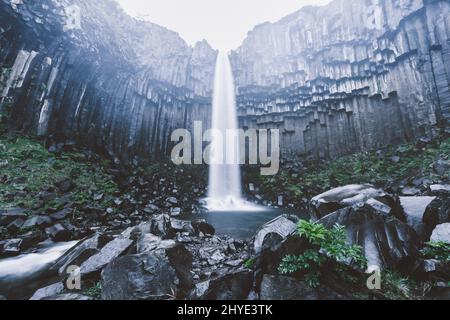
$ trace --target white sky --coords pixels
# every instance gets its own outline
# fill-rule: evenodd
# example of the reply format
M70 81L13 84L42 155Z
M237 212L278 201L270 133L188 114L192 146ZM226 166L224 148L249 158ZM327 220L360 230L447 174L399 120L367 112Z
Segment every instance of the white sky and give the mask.
M134 16L140 17L168 28L179 33L183 39L192 45L201 40L206 39L214 48L226 50L236 49L241 44L247 33L258 24L268 21L274 22L306 5L321 5L331 2L331 0L117 0L127 12Z

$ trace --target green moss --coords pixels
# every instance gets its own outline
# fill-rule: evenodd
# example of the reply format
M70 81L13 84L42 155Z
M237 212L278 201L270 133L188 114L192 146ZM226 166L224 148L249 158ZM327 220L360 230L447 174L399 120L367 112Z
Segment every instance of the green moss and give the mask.
M85 295L98 300L99 299L101 299L102 287L101 282L97 282L97 283L88 289L84 292Z
M420 251L425 259L435 259L445 263L449 263L450 261L450 244L445 242L429 242L425 244L425 247Z
M256 260L255 258L252 258L248 259L246 262L245 260L244 267L248 269L252 269L254 267Z
M381 273L381 289L378 293L386 299L393 300L422 300L426 296L433 285L433 283L428 281L422 282L417 282L407 277L404 277L397 273L391 270L387 270Z
M75 152L66 152L56 155L49 153L40 142L31 137L22 137L8 138L0 136L0 175L2 182L0 186L0 207L13 207L18 206L31 209L38 205L37 193L54 187L56 183L65 179L71 179L76 187L70 192L70 200L77 206L82 206L93 201L92 194L101 193L105 195L97 205L106 206L112 204L113 194L119 190L111 175L107 174L105 169L102 165L87 161L83 154ZM59 200L53 200L45 203L43 210L50 208L60 209L64 205ZM22 193L21 197L16 196L12 198L11 194L16 195L18 191Z
M272 198L279 194L287 194L291 201L296 201L303 197L310 197L326 191L333 187L350 184L369 183L384 187L396 181L402 181L418 174L425 176L432 180L440 180L429 167L438 157L450 155L450 139L446 139L438 144L421 149L412 144L408 144L397 147L389 147L384 150L382 156L378 155L376 151L365 152L343 157L325 164L309 166L302 171L298 176L294 176L286 170L281 170L278 175L267 177L252 174L247 179L252 182L259 182L263 193ZM392 156L399 156L400 160L396 162L392 161ZM450 177L450 171L446 174Z

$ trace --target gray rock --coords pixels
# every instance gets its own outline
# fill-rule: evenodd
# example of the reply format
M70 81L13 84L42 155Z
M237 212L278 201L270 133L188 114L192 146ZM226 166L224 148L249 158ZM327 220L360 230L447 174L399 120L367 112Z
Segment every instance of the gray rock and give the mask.
M265 224L257 233L254 240L254 249L257 254L261 252L265 247L265 241L267 241L269 236L278 235L280 242L296 231L298 219L296 219L293 217L284 215L277 218Z
M171 197L167 199L166 202L169 206L177 205L178 204L178 200L174 197Z
M261 285L261 289L260 296L261 300L276 300L280 301L293 300L319 300L319 290L315 289L309 287L307 283L298 280L293 278L280 276L264 275Z
M153 204L149 204L151 205L147 205L144 209L144 212L149 214L153 214L159 211L160 210L159 207Z
M25 221L24 225L21 227L26 228L32 228L36 227L43 228L50 226L52 223L52 219L46 216L34 216Z
M193 292L193 298L200 300L242 300L247 298L251 290L253 283L253 274L249 271L239 271L224 275L205 282L196 285L196 287Z
M40 300L61 294L65 289L65 285L61 282L57 282L59 283L56 283L40 289L36 291L32 297L31 296L30 300Z
M441 160L436 161L433 166L434 170L437 174L442 176L446 174L450 174L450 162L447 160L439 159Z
M46 234L53 240L57 242L61 242L70 240L72 236L71 232L64 227L64 226L60 224L56 224L51 227L45 229Z
M412 188L406 187L401 190L402 195L407 196L413 196L417 195L421 192L420 190L416 188Z
M341 209L334 213L328 215L317 222L324 224L327 228L331 228L336 224L346 227L348 243L353 244L361 245L369 266L377 266L382 269L386 268L408 272L412 272L419 255L420 240L416 232L409 226L405 223L393 217L386 217L378 214L372 207L366 205L358 208L349 207Z
M123 236L121 236L106 244L100 251L100 252L88 258L86 261L81 264L80 269L81 275L88 275L99 272L103 268L116 258L123 254L133 243L134 241L130 239Z
M148 300L167 299L171 297L176 297L181 298L192 287L192 278L191 274L192 264L192 255L182 244L177 244L163 249L158 249L137 255L132 255L120 257L111 262L102 272L102 299L109 300Z
M380 189L376 189L373 185L364 184L366 185L350 185L333 189L317 196L312 199L310 205L312 209L311 214L314 218L319 219L342 208L357 205L361 203L364 203L368 200L373 198L382 197L386 195L384 191Z
M391 215L392 211L392 208L386 204L382 202L372 198L368 200L367 200L366 204L371 207L376 211L385 216L387 216Z
M392 158L391 156L391 161L395 163L399 163L401 160L402 159L398 156L393 156Z
M180 216L182 211L181 208L175 207L177 208L171 208L170 214L173 218L174 217Z
M69 215L73 213L73 209L71 208L67 208L52 214L49 216L54 220L62 220L66 219Z
M450 185L436 184L430 186L430 191L434 193L446 192L450 193Z
M169 232L170 228L170 219L169 215L168 215L163 214L152 217L151 222L150 232L155 235L163 237L167 236Z
M436 225L445 223L450 222L450 197L440 195L428 205L423 217L423 222L433 230Z
M72 265L80 266L88 259L99 252L104 243L104 238L101 234L96 234L90 238L80 242L68 251L52 266L51 270L57 270L60 276L63 276L67 275L67 268Z
M205 220L203 219L196 219L191 222L192 226L194 229L194 231L197 235L201 233L205 235L214 235L215 233L215 228Z
M170 228L171 232L175 233L180 232L186 232L190 234L194 234L194 229L190 221L180 220L172 218L170 220Z
M44 240L44 236L42 232L40 231L30 231L20 236L23 241L21 247L25 250L26 250L33 247L39 243Z
M403 208L406 215L406 220L409 225L420 235L422 239L426 240L429 236L431 231L434 226L428 226L424 224L424 216L426 211L429 206L437 197L400 197L400 203Z
M161 238L151 234L145 234L140 237L140 238L137 243L137 251L138 253L142 253L155 250L156 249L165 249L171 247L175 245L175 241L171 240L162 240Z
M27 219L27 216L24 209L19 208L13 208L9 209L6 209L0 210L0 226L5 226L13 222L14 220L19 219Z
M25 221L24 220L19 218L10 223L6 228L10 233L15 233L19 231L22 227Z
M3 245L2 254L8 256L13 256L17 255L21 252L22 248L22 244L23 240L21 239L8 239Z
M445 242L450 244L450 223L446 223L436 226L436 227L433 231L430 240L434 242Z

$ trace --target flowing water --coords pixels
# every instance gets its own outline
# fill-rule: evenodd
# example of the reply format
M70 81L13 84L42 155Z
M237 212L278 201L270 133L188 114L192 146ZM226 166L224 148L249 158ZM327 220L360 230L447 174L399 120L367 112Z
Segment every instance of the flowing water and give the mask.
M5 296L10 299L18 299L27 298L36 290L46 284L46 280L54 276L49 272L51 265L78 242L74 241L66 243L57 243L47 242L43 243L32 253L25 254L15 257L0 260L0 294Z
M243 200L242 195L241 179L239 163L239 142L236 140L226 139L228 133L236 133L238 128L235 95L235 89L231 65L227 53L221 52L218 56L216 65L214 86L213 107L212 128L214 133L211 145L209 177L209 190L207 202L207 206L210 211L257 211L261 209ZM219 138L214 134L218 134Z

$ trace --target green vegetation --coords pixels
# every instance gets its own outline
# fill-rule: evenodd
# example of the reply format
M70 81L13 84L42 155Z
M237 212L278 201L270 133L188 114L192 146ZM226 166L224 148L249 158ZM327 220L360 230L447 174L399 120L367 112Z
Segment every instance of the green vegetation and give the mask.
M344 227L336 224L332 229L326 229L323 225L302 220L298 223L298 234L309 242L309 249L300 255L290 255L285 257L279 267L280 274L289 274L302 273L306 282L312 287L316 287L320 284L321 268L329 259L335 262L340 266L336 268L343 268L347 261L355 263L359 268L364 269L368 266L360 246L355 245L351 246L346 243L346 231Z
M421 282L417 282L412 279L404 277L393 271L388 270L381 273L381 279L382 287L379 293L380 293L383 298L391 300L419 300L426 296L429 291L432 287L433 283L429 281Z
M258 182L263 192L269 197L287 193L293 202L304 197L309 198L337 186L358 183L370 183L382 187L388 186L393 182L413 177L418 174L422 174L432 180L439 180L429 167L438 157L450 155L450 139L448 138L438 143L422 148L410 144L394 147L389 147L378 152L376 151L365 152L343 157L331 162L318 165L310 165L297 175L293 175L287 170L281 170L278 175L270 177L261 177L251 173L247 179L251 182ZM398 156L398 161L393 161L393 156Z
M101 299L102 287L101 282L97 282L97 283L88 289L84 292L85 295L90 297L94 299Z
M450 263L450 244L445 242L427 242L421 252L425 259L433 259L448 263Z
M252 258L248 259L246 262L245 260L244 267L248 269L252 269L254 266L256 261L255 258Z
M60 198L48 199L43 203L39 201L38 193L47 190L56 190L55 184L68 178L75 185L68 198L77 208L93 202L94 195L99 194L104 195L95 203L101 206L106 207L112 203L114 193L118 191L117 185L101 165L88 161L84 154L75 152L66 152L55 154L48 152L39 141L32 137L8 137L0 135L0 207L22 207L26 209L35 209L40 208L45 210L49 208L61 209L65 203Z

